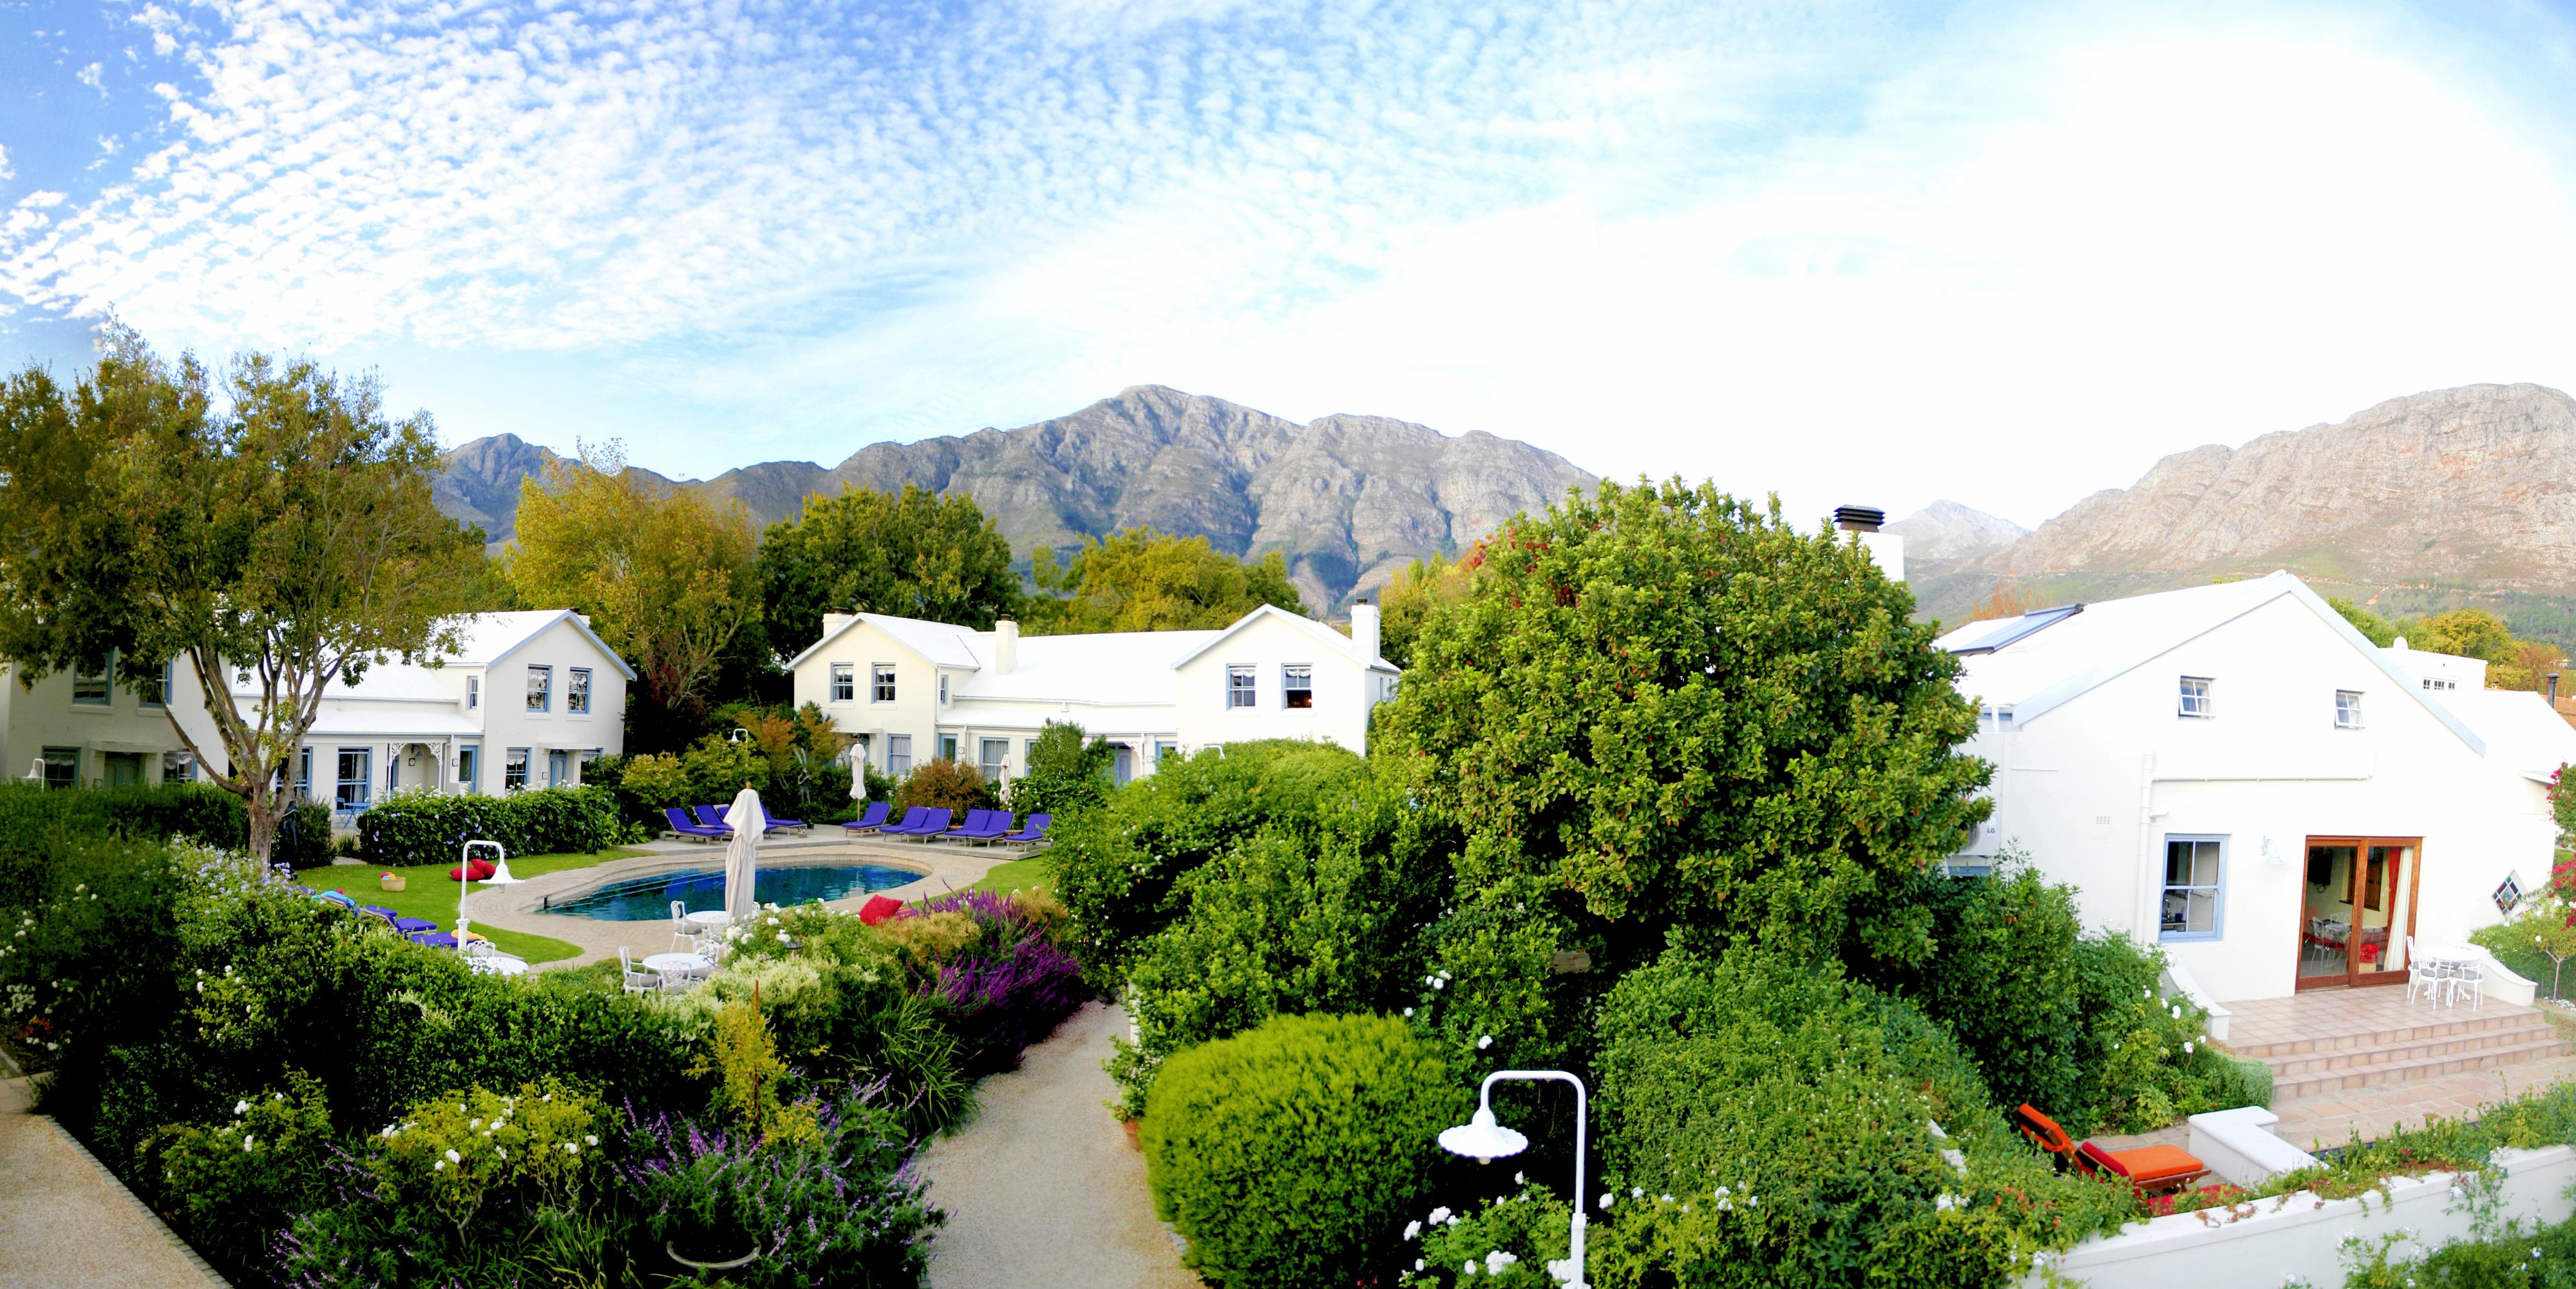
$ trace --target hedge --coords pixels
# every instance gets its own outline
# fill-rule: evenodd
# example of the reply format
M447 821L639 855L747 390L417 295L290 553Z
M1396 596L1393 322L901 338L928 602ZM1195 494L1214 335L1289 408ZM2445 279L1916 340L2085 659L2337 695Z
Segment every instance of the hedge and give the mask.
M358 817L363 853L372 863L389 866L456 862L465 840L487 839L500 842L510 855L596 852L616 843L619 821L614 795L604 788L584 787L527 790L499 796L454 796L403 792L387 798Z
M1474 1092L1398 1019L1367 1016L1279 1016L1242 1035L1182 1051L1166 1062L1151 1092L1140 1136L1156 1210L1189 1241L1184 1260L1214 1289L1259 1289L1353 1283L1378 1270L1400 1242L1400 1227L1428 1190L1440 1155L1435 1136L1470 1114Z
M75 836L157 841L185 838L228 849L241 849L247 844L247 810L240 797L204 783L176 783L100 788L49 788L17 781L0 783L0 859L41 859L58 839ZM301 868L327 864L331 859L330 812L317 804L296 809L292 831L281 826L272 848L271 861ZM6 881L0 881L0 901L10 897Z

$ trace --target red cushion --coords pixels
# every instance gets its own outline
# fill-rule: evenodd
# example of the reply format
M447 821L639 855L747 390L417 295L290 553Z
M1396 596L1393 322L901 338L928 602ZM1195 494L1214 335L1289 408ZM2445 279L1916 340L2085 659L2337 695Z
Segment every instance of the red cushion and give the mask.
M490 879L496 870L494 864L488 861L478 859L457 868L451 868L447 875L450 880L466 879L470 872L470 880L481 881Z
M878 925L895 916L902 910L903 904L884 895L872 896L863 906L859 915L863 924L870 926Z
M2125 1178L2130 1176L2130 1171L2117 1156L2088 1141L2079 1146L2079 1162L2087 1165L2088 1171L2103 1172Z

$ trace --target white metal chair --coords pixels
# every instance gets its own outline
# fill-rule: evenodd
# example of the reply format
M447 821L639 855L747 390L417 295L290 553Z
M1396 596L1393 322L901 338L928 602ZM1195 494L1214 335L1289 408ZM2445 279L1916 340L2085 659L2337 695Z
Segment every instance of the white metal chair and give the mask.
M655 972L637 969L632 959L631 950L625 946L619 948L619 957L623 973L622 982L623 992L630 994L651 994L664 988L664 980Z
M2442 963L2425 964L2418 956L2414 937L2410 935L2405 938L2408 972L2407 997L2410 1002L2416 998L2419 989L2438 1003L2441 999L2447 972Z
M698 936L692 925L686 920L687 910L683 901L674 899L669 903L674 931L671 952L698 952Z
M2479 966L2469 963L2451 964L2441 985L2448 991L2450 1005L2456 1006L2462 994L2466 994L2474 1011L2479 1009L2479 1001L2482 996L2483 972Z

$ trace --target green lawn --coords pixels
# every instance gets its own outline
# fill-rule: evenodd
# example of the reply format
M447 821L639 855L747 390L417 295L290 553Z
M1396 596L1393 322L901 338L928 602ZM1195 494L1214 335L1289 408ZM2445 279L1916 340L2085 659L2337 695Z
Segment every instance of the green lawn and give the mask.
M399 915L432 919L444 930L453 930L459 898L458 883L446 876L453 863L390 868L333 866L303 870L296 880L311 889L343 891L362 904L393 908ZM523 958L532 964L577 957L581 950L575 945L552 938L511 930L477 927L478 932L488 935L501 950ZM562 870L586 867L647 852L612 848L595 854L563 853L511 857L509 863L513 877L527 878ZM406 879L406 890L385 892L378 885L379 875L389 871Z
M1042 855L1034 854L1023 858L1007 861L997 865L970 889L1006 893L1019 889L1036 889L1048 885L1050 876L1047 861Z

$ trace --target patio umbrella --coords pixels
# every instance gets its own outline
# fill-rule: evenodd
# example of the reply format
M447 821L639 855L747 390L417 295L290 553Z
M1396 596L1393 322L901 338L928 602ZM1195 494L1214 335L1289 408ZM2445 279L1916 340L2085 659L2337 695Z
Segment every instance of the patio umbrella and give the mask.
M865 762L858 752L859 745L855 744L844 754L851 773L850 797L853 801L864 802L868 799ZM38 775L42 775L40 763Z
M769 821L758 795L747 782L725 813L725 822L734 832L727 851L725 911L732 922L747 920L757 908L753 893L759 842Z

